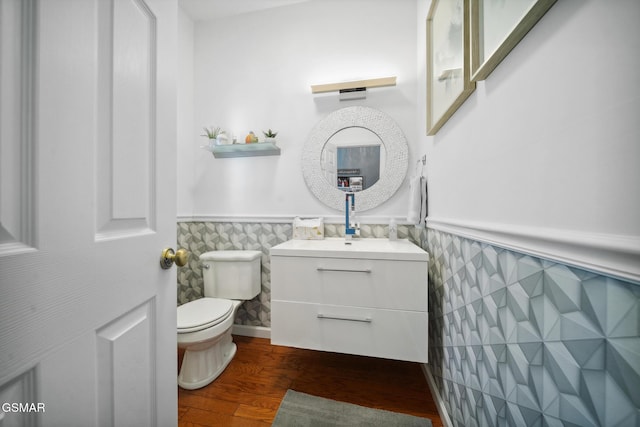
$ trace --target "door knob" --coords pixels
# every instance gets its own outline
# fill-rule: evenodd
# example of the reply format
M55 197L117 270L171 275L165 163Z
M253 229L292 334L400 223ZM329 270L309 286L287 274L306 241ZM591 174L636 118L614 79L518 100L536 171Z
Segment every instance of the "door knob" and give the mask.
M186 265L188 260L188 254L187 250L181 248L176 251L171 248L165 248L162 252L160 262L161 267L164 269L169 269L174 263L179 267Z

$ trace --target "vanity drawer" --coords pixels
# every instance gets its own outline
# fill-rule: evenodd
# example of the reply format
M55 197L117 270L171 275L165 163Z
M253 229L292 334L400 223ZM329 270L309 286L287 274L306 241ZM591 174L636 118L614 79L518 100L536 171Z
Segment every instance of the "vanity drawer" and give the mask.
M426 312L381 309L291 302L273 300L272 305L272 319L271 340L272 344L385 358L427 363L427 329L428 316Z
M417 311L427 311L427 274L428 264L424 261L411 261L327 258L271 256L271 296L273 300L294 301L309 303L328 304Z

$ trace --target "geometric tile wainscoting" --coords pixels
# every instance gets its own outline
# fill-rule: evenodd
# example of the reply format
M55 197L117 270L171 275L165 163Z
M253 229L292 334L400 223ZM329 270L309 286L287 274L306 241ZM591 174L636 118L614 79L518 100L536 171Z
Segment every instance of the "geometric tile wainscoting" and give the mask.
M178 305L203 297L203 288L202 269L199 260L199 255L205 252L215 250L262 250L262 289L260 294L252 300L246 302L239 308L235 324L270 327L270 296L271 290L269 249L292 238L292 225L287 223L220 222L184 222L177 223L177 239L178 247L187 249L190 253L189 264L178 269ZM365 225L360 226L362 238L382 238L388 236L388 225ZM344 224L325 224L325 237L344 237ZM419 244L414 237L416 232L414 227L398 225L398 237L409 239Z
M640 286L435 230L427 231L427 246L430 253L429 280L429 368L453 425L461 426L640 426Z
M187 249L190 254L188 265L178 269L178 305L203 297L203 288L202 267L198 257L203 253L216 250L258 250L263 252L261 263L262 276L261 293L252 300L244 302L239 308L236 318L236 323L248 325L270 327L270 272L269 249L273 246L291 239L292 233L292 226L287 224L223 223L219 222L179 222L177 229L178 247Z

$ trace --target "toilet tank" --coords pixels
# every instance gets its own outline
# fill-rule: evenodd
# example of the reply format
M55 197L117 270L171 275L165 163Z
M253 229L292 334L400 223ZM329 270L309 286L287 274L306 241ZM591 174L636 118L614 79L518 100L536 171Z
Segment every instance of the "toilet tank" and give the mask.
M261 252L244 250L224 250L207 252L200 255L203 272L204 290L204 296L209 297L239 300L250 300L261 292Z

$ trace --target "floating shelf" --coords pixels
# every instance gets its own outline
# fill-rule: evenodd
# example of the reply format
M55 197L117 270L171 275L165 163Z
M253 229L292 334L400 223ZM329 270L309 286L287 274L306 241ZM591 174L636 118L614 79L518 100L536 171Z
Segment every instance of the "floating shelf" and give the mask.
M329 92L350 90L362 88L370 88L388 86L396 86L396 76L388 77L371 79L345 82L315 85L311 85L312 93L320 93Z
M262 143L232 144L224 145L218 145L211 147L202 147L205 149L212 152L215 158L249 157L256 156L273 156L280 155L281 150L274 143L268 142L264 142Z

